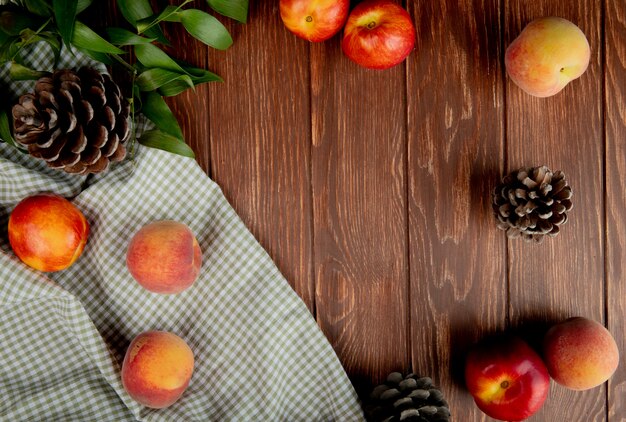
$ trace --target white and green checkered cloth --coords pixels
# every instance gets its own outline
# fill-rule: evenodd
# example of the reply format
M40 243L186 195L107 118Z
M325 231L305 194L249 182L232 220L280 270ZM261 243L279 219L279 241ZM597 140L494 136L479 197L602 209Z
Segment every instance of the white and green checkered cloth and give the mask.
M194 160L144 147L138 149L133 158L113 166L107 174L87 177L66 175L0 142L0 421L130 421L358 421L364 419L355 392L337 357L307 309L235 213L216 184L210 180ZM54 192L71 199L89 220L91 232L85 251L76 263L65 271L46 274L28 268L13 254L7 239L7 220L12 209L21 199L39 192ZM142 407L128 396L121 385L120 368L128 343L139 333L150 330L171 331L186 340L194 352L196 363L190 385L180 400L169 408L160 410ZM177 295L161 295L149 292L133 280L125 265L126 248L132 235L145 224L166 218L186 223L196 235L203 251L203 266L198 280L191 288ZM35 52L30 59L38 69L46 68L42 54ZM72 67L83 58L65 56L67 63L59 65ZM6 68L2 68L0 78L6 81ZM12 84L9 90L25 89Z

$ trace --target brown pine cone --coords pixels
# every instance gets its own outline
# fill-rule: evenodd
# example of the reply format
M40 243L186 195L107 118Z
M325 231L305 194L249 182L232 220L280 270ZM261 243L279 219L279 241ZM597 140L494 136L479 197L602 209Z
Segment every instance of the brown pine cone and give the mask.
M521 237L527 241L541 242L545 236L555 237L560 232L560 226L566 222L568 218L567 214L572 208L572 191L562 171L553 172L546 166L539 167L524 167L507 175L497 187L494 192L492 206L498 222L498 228L506 231L508 238L515 238Z
M124 144L129 137L130 131L128 119L130 108L129 104L109 75L100 73L93 68L83 67L78 72L68 69L57 70L52 75L40 78L35 85L35 92L23 95L12 109L14 133L17 142L27 147L29 154L45 161L48 166L77 174L97 173L107 170L110 162L122 161L126 154Z

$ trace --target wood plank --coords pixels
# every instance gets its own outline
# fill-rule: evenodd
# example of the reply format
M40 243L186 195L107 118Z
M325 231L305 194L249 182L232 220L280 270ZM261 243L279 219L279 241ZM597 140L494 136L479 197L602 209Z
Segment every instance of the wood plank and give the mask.
M624 219L624 209L626 209L626 137L626 3L622 0L605 0L605 87L606 185L607 262L607 327L616 339L619 349L623 357L626 352L626 272L623 267L626 260L626 223ZM622 357L620 366L608 385L608 422L623 421L626 416L626 366Z
M408 370L408 277L406 219L406 108L404 66L382 71L366 70L344 57L338 36L331 40L311 46L311 70L313 143L312 156L314 211L314 250L318 323L333 345L350 377L362 393L368 384L381 382L391 370Z
M548 165L552 170L563 170L574 192L574 207L570 219L557 238L549 239L538 245L515 240L509 242L510 301L511 323L537 342L550 324L571 316L578 315L604 322L604 293L603 156L601 36L601 3L597 1L580 1L538 0L532 2L517 0L505 2L504 18L505 46L509 44L532 19L547 16L560 16L577 24L587 36L592 50L591 63L586 73L555 96L543 99L532 97L520 90L510 79L506 80L508 160L508 171L524 166ZM602 421L606 419L606 392L604 386L583 392L573 392L552 382L551 392L545 405L536 416L538 420L571 420Z
M308 45L291 34L284 28L276 7L269 2L251 2L248 23L244 25L220 18L233 35L234 45L227 51L209 50L209 66L226 80L223 84L209 84L209 110L212 175L244 222L275 261L278 267L310 309L314 312L314 288L312 268L311 190L310 175L311 170L310 151L311 138L310 117Z
M411 331L413 368L416 372L433 377L443 390L455 419L476 421L486 419L465 389L463 377L465 354L475 341L505 327L507 305L505 237L496 228L491 209L491 191L499 179L503 165L503 119L504 113L501 62L500 6L498 1L465 0L458 2L429 2L409 7L418 29L416 50L408 60L408 115L409 129L408 162L411 289Z

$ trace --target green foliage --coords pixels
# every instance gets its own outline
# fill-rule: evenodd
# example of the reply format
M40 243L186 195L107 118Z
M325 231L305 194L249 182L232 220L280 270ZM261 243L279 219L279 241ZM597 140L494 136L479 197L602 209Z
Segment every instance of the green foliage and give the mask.
M139 139L139 143L146 146L163 150L191 158L195 158L195 155L193 151L187 144L176 137L174 137L158 130L153 130L144 133Z
M197 68L172 57L157 45L170 45L161 27L165 22L182 26L190 35L206 45L221 50L229 49L233 41L226 27L212 15L190 6L195 0L178 1L179 5L169 5L158 11L154 11L149 0L116 0L119 9L129 26L125 28L119 27L107 28L106 35L99 34L77 18L96 1L90 0L18 0L7 6L0 6L0 65L11 61L10 73L13 79L37 79L43 72L26 67L22 55L23 47L41 41L49 43L58 61L62 45L79 50L93 59L107 65L119 65L129 72L133 83L130 101L134 112L141 112L159 128L144 134L139 143L186 156L193 156L193 152L184 142L182 132L175 117L162 96L172 96L206 82L222 81L221 77L205 69ZM247 20L248 0L207 0L207 4L215 12L243 23ZM6 113L0 115L0 137L7 139L8 118ZM134 56L136 60L129 59L128 55Z

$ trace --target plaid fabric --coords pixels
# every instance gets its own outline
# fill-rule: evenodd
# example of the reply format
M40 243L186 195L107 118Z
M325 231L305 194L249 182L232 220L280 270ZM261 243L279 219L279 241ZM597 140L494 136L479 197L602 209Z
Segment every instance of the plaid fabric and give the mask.
M81 177L58 172L5 144L0 142L0 421L114 421L133 420L158 421L271 421L362 420L362 413L355 393L334 352L307 309L276 268L270 258L245 227L214 182L210 181L195 161L150 148L138 148L133 158L115 165L104 175ZM13 207L24 197L39 192L54 192L69 198L87 217L91 231L84 254L66 271L44 274L28 268L14 256L7 239L7 220ZM127 346L137 334L150 330L172 331L186 340L194 352L196 363L191 383L182 398L168 409L156 410L137 405L123 390L119 371ZM199 278L191 288L175 296L150 293L133 280L125 265L126 248L133 234L148 222L170 218L186 223L195 233L203 251L203 266ZM49 67L41 48L28 57L39 69ZM85 57L71 57L73 66ZM0 75L6 82L6 68L2 68Z

